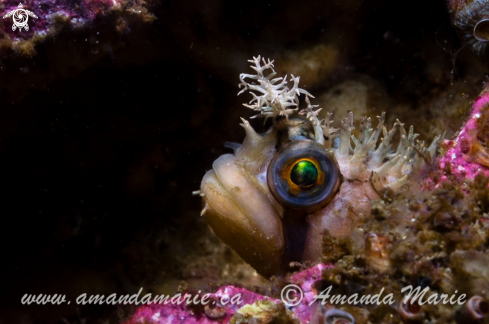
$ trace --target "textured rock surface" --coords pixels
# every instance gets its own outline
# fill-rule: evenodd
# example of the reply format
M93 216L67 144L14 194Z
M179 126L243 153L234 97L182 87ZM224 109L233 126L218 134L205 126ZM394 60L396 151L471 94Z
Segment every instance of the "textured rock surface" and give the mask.
M131 31L130 22L151 22L156 18L148 10L149 4L145 1L107 0L80 0L75 2L63 0L48 1L40 0L28 1L23 7L37 15L38 19L31 18L28 20L29 30L12 30L12 18L3 18L0 24L0 51L4 52L10 49L21 55L31 57L36 53L35 46L39 43L53 38L64 29L76 32L85 28L98 28L102 29L113 28L122 34ZM0 6L4 16L8 12L17 9L19 3L15 0L4 1ZM89 39L94 51L101 45L97 39Z
M287 283L299 286L304 294L301 302L296 307L291 307L291 312L285 310L284 305L281 300L261 295L242 288L231 286L223 286L209 296L213 307L202 307L188 306L184 304L152 305L141 306L126 324L159 323L177 324L192 323L256 323L275 323L309 323L312 317L311 310L316 308L308 305L317 293L313 283L321 279L322 271L332 266L320 264L295 274L288 278ZM243 303L238 304L222 304L218 302L225 296L231 299L239 294ZM290 297L299 298L298 294Z
M153 323L166 323L170 324L185 323L191 324L196 323L201 323L205 324L212 323L228 323L233 316L242 306L249 305L261 300L265 300L270 298L252 292L245 289L231 286L224 286L214 293L210 294L208 306L205 307L201 305L197 306L191 305L189 307L184 303L180 304L156 305L141 306L126 324ZM226 296L230 298L239 294L243 303L235 304L229 301L227 304L221 303L222 298ZM277 300L269 299L277 303Z
M486 88L476 100L473 106L473 109L466 123L454 140L445 141L445 145L448 149L445 155L440 160L439 165L441 170L446 170L441 180L447 179L450 175L462 182L465 178L473 180L476 175L480 173L487 177L489 176L489 162L486 143L487 132L486 125L488 117L489 94Z

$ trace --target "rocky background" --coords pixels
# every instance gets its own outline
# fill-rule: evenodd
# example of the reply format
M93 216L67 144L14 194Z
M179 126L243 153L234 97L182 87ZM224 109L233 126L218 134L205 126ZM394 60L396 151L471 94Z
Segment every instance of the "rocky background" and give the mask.
M470 53L463 50L443 0L402 2L382 0L304 1L217 1L164 1L132 3L122 11L99 12L84 25L73 28L69 21L41 40L32 43L32 51L23 52L6 40L0 48L0 177L3 189L0 198L0 243L2 260L0 270L0 323L77 323L117 323L133 310L129 307L101 306L75 306L74 299L80 294L134 294L143 286L146 292L173 294L182 280L195 287L208 287L226 282L267 288L267 283L215 238L200 216L201 200L190 193L199 189L202 177L217 157L228 151L223 146L225 141L240 141L245 137L238 117L249 118L254 113L240 104L251 99L245 95L237 97L239 73L250 72L247 59L259 55L274 59L278 74L301 75L301 86L317 97L312 103L337 114L337 122L349 108L359 117L365 114L375 116L386 110L390 123L398 118L429 140L445 129L450 137L457 131L486 80L484 68ZM19 301L25 293L64 293L73 301L70 306L22 306ZM132 16L130 9L145 7L145 17ZM259 130L267 129L258 120L252 123ZM2 22L3 32L11 28L11 23ZM23 41L32 40L33 34L26 35Z

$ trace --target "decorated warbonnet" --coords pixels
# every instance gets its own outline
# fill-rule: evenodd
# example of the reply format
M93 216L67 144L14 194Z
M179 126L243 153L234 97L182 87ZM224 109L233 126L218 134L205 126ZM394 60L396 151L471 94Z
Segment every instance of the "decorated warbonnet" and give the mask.
M264 134L257 134L248 122L242 118L246 136L242 144L229 144L235 153L220 156L213 164L213 169L207 172L201 183L201 194L204 207L202 214L217 235L260 273L265 276L287 273L291 262L314 262L320 259L323 253L323 240L325 233L335 238L345 237L370 214L372 200L378 199L398 190L409 183L414 184L413 175L421 175L434 158L441 136L437 136L429 147L417 140L412 126L407 133L402 123L397 120L389 131L385 124L385 113L379 116L376 128L372 128L371 118L364 117L360 120L358 136L351 135L356 126L352 112L346 112L339 128L334 128L332 114L328 113L323 121L318 119L319 109L308 100L314 97L299 86L299 77L293 77L289 80L294 83L289 90L287 77L274 78L273 61L266 61L259 56L250 61L256 74L240 74L241 93L248 92L254 97L245 106L258 112L254 117L273 118L273 126ZM299 111L299 97L303 93L308 107ZM393 147L394 137L399 132L397 147Z

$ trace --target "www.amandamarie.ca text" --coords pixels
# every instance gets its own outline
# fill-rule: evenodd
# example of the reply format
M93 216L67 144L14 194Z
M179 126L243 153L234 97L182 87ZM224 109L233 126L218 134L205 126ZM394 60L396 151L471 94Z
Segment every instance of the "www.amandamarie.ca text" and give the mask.
M216 304L216 300L212 300L210 293L202 294L200 290L194 295L186 293L182 294L178 293L173 296L167 295L153 295L149 292L141 298L139 297L143 289L142 287L137 294L129 295L118 295L114 293L107 296L103 295L90 295L83 293L76 298L76 303L79 305L93 304L122 305L131 304L135 305L152 304L169 304L178 305L182 304L205 305L211 302ZM37 295L25 294L20 301L24 305L36 304L37 305L53 305L70 304L71 302L66 299L66 295L60 294L41 294ZM239 293L232 296L225 294L221 295L213 294L217 298L220 305L232 304L233 305L240 305L243 301Z

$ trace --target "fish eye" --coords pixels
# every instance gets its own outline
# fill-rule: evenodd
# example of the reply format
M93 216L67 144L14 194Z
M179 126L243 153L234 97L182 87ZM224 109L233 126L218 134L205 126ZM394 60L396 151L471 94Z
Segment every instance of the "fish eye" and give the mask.
M340 184L340 175L338 165L333 155L329 153L322 145L310 140L298 140L285 145L274 157L270 163L267 172L267 183L275 199L285 207L290 209L311 212L321 208L331 201L335 194Z
M310 187L316 183L319 178L317 163L316 161L307 159L299 159L292 167L290 173L290 179L292 183L298 187L302 188L306 188Z
M484 19L480 21L479 21L474 28L474 36L477 40L482 41L489 41L489 19Z

